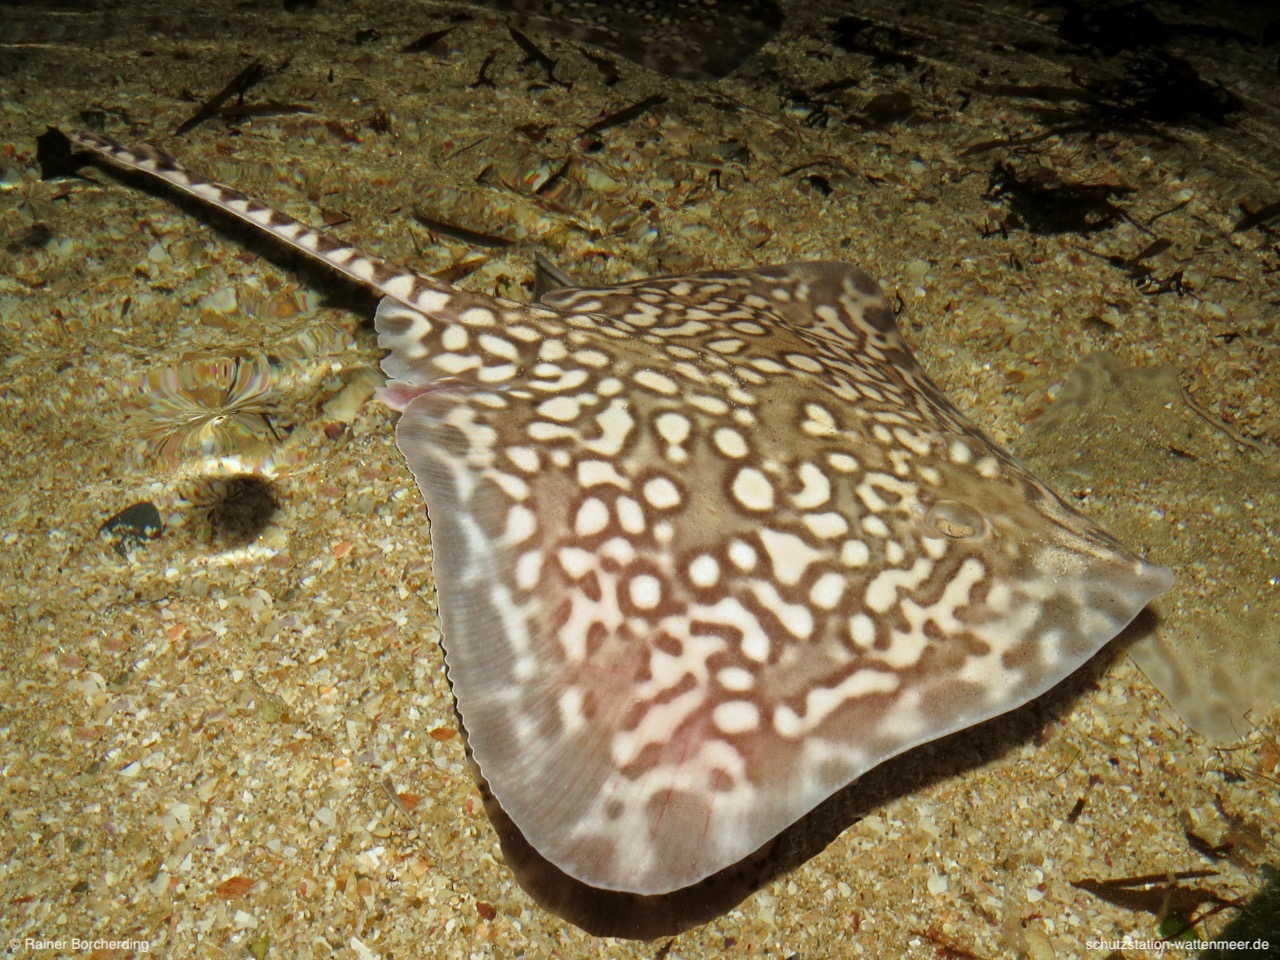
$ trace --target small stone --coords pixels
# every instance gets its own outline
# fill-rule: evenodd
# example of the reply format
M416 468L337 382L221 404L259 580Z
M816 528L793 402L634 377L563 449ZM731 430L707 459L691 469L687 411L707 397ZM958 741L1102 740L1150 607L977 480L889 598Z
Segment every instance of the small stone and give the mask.
M97 532L111 541L114 549L122 556L149 540L157 539L163 531L163 524L158 510L154 504L148 501L143 501L132 505L122 510L103 523Z
M1025 956L1030 960L1055 960L1056 952L1050 940L1038 930L1029 929L1024 932L1024 944Z
M238 306L238 300L236 290L228 286L220 288L216 291L201 298L199 305L203 310L225 315L235 312Z

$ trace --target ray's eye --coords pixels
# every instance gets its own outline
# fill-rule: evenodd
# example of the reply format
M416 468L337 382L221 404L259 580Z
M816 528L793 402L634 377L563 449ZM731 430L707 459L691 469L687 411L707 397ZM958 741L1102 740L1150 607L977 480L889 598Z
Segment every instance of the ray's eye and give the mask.
M940 536L955 540L978 540L986 534L986 522L977 509L959 500L944 499L936 502L929 508L924 519L926 535L935 537Z

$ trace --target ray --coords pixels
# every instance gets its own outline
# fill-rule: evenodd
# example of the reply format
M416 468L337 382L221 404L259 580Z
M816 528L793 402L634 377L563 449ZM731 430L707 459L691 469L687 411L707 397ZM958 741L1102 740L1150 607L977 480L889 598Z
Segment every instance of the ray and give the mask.
M383 293L375 318L389 381L380 398L400 412L396 441L426 501L448 672L473 755L497 799L534 849L567 874L591 887L650 895L680 890L745 858L829 796L890 757L1019 706L1055 685L1099 650L1173 581L1172 572L1141 559L1055 495L952 405L911 355L878 284L849 263L810 262L658 278L601 288L556 288L529 306L465 291L358 251L231 189L197 176L151 146L127 148L93 134L71 134L74 143L117 164L157 176Z

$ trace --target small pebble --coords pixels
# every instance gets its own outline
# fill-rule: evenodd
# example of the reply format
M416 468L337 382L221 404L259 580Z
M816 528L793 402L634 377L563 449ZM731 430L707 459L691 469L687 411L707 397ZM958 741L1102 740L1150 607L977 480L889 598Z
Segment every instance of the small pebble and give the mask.
M132 505L122 510L103 523L97 532L111 541L114 549L122 556L149 540L156 539L163 531L163 524L158 510L154 504L148 501L143 501Z

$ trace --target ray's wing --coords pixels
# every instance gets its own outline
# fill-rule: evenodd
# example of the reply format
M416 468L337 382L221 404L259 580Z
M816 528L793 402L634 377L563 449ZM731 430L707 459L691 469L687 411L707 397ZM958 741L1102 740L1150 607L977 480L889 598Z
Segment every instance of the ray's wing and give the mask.
M909 355L875 282L844 264L801 264L547 294L563 321L545 327L535 361L501 384L407 391L397 439L427 501L450 677L477 762L504 808L535 849L572 876L592 886L652 895L685 887L743 858L838 789L892 755L1020 705L1053 685L1091 656L1172 580L1168 571L1141 561L1046 489L952 408ZM413 318L385 303L378 319L396 376L414 380Z

